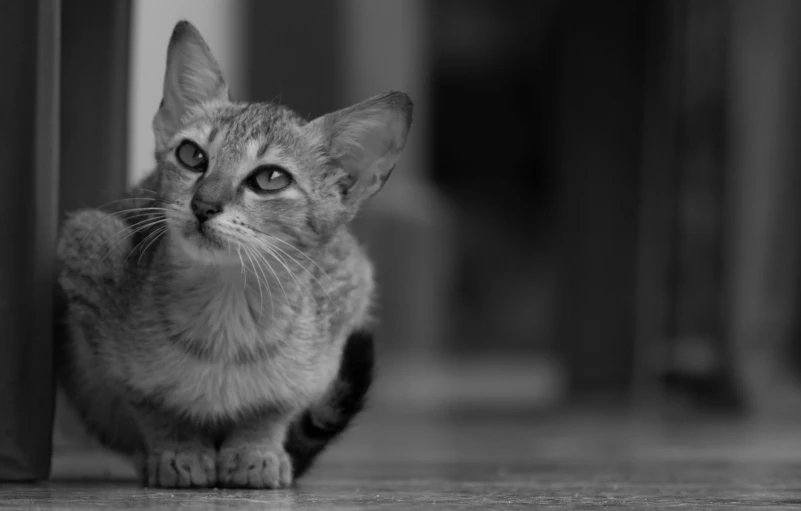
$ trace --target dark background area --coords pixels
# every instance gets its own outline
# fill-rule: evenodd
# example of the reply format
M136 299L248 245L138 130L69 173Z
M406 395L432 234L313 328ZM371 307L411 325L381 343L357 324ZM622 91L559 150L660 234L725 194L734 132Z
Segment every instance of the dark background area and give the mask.
M422 159L425 169L413 179L437 205L416 212L378 209L361 234L376 256L384 285L384 337L394 360L435 360L447 367L508 366L514 361L530 361L531 374L547 368L548 379L531 378L528 384L547 387L555 402L586 402L601 398L637 407L666 406L700 412L748 413L791 408L767 405L778 394L795 402L797 285L781 281L797 274L795 151L791 141L799 114L794 94L799 56L794 46L798 9L792 2L777 0L757 4L745 1L520 1L445 0L414 5L422 40L420 103L424 105ZM339 107L345 91L347 14L357 4L334 3L315 9L310 1L291 5L256 3L249 27L254 48L265 30L287 39L302 25L317 35L289 54L274 48L252 54L249 93L254 98L276 97L312 115ZM399 282L425 273L431 314L408 312L426 296ZM499 395L520 381L502 369L484 385L497 385ZM531 388L533 410L539 408L540 390ZM389 240L371 223L396 232ZM427 322L438 325L426 330L408 326ZM407 208L419 205L410 194Z

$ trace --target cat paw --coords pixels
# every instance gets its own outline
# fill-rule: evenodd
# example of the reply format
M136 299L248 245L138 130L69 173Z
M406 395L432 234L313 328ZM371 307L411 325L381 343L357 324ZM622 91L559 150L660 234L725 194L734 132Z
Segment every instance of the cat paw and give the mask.
M176 488L201 488L214 487L216 483L216 475L215 454L213 450L198 446L191 446L186 448L166 449L152 452L146 457L141 465L142 471L142 478L147 487Z
M292 484L292 465L289 457L283 448L271 449L266 449L255 446L236 448L225 448L220 452L217 462L217 478L219 486L230 488L245 488L268 489L289 488Z

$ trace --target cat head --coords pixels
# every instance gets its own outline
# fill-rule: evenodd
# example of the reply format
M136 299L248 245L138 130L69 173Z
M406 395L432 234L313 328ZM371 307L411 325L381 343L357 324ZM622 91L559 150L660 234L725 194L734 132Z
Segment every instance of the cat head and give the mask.
M271 103L233 103L217 62L197 29L185 20L175 26L169 45L162 102L153 121L161 200L171 210L167 219L172 239L188 252L205 259L225 259L224 254L236 255L241 244L253 248L286 244L308 247L324 243L337 229L351 221L365 201L380 191L394 168L405 145L412 118L412 102L404 92L386 92L355 105L308 121L284 106Z

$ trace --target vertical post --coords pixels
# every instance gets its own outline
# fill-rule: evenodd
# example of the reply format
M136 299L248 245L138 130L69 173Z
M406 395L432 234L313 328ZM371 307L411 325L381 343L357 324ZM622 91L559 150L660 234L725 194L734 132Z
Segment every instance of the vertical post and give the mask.
M59 117L52 126L60 126L61 140L59 155L60 182L52 185L59 195L59 212L97 206L118 199L125 190L128 180L128 136L129 62L132 0L61 0L60 23L61 27L60 78L57 84L62 98ZM57 396L55 427L55 449L57 454L61 443L83 429L61 394Z
M801 109L798 92L801 76L800 42L801 4L794 0L773 0L762 2L738 0L732 4L733 49L730 61L730 124L731 199L729 225L732 234L729 247L729 264L731 282L731 335L745 398L752 411L760 415L775 415L795 412L801 402L796 375L791 372L789 349L798 334L799 292L801 249L798 196L801 185L798 175L800 155L797 142Z
M414 120L403 156L388 186L366 206L367 211L357 224L357 234L365 241L376 266L378 280L381 284L381 320L379 328L382 344L397 355L412 357L415 364L442 354L447 333L448 304L453 227L448 208L430 181L430 153L428 145L431 133L430 86L431 29L429 25L431 2L424 0L374 0L369 2L346 0L340 3L342 84L338 107L346 106L382 92L397 89L407 92L414 102Z
M94 207L119 198L127 186L127 163L129 53L131 0L62 0L62 13L61 90L63 98L60 121L62 137L60 163L63 178L60 185L61 209L68 211L83 207Z
M680 76L681 34L684 3L671 0L660 0L649 3L646 25L647 48L645 78L643 129L642 166L640 179L639 224L637 236L637 267L635 356L632 391L638 404L648 407L661 402L661 390L658 385L658 377L664 369L664 361L670 349L672 288L668 276L672 260L676 195L675 158L678 106L680 97L678 84Z
M629 391L634 348L635 305L634 301L638 202L637 195L642 118L642 27L645 11L643 3L636 1L596 2L578 0L568 3L569 20L564 34L558 131L562 202L560 233L562 244L561 291L558 329L561 354L569 370L570 399L582 401L598 394L620 399Z
M6 241L0 249L0 328L3 332L0 367L0 480L40 480L49 476L50 466L54 394L51 321L54 268L54 248L57 225L58 192L59 122L60 0L9 1L0 6L0 47L10 49L0 53L0 65L5 71L6 78L0 84L0 168L4 169L4 186L0 192L0 236Z
M674 266L672 270L674 310L674 329L665 381L670 392L678 391L702 405L721 412L739 412L739 395L734 383L731 350L726 328L728 299L724 252L728 154L727 119L728 69L730 2L723 0L712 0L708 2L684 2L684 17L682 21L678 109L675 154L676 191Z

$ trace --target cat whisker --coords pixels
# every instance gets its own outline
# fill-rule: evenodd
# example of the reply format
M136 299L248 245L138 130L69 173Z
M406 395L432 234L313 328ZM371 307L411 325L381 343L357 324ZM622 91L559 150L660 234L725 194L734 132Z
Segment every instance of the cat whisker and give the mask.
M331 278L323 268L303 251L292 244L278 237L270 235L266 233L261 233L271 240L277 241L283 243L297 252L304 257L313 265L331 282Z
M278 260L280 260L289 271L299 287L295 274L287 267L286 262L276 251L291 259L294 263L302 268L317 284L326 295L331 305L334 303L329 291L311 271L286 251L265 239L261 239L257 241L261 246L261 248L269 253ZM330 276L311 258L296 247L285 241L267 234L256 229L251 228L253 231L261 233L267 238L283 242L302 254L313 264L331 281Z
M261 315L263 311L263 296L261 288L261 280L256 267L257 263L252 256L252 251L245 245L241 245L244 250L246 256L250 261L253 268L254 274L256 276L261 299L260 306L260 313L258 321L261 322ZM270 301L271 307L271 318L274 318L274 302L268 280L261 266L258 267L264 278Z
M141 267L141 261L143 256L147 251L147 249L151 246L163 235L167 232L169 228L167 225L163 225L156 230L152 233L148 235L148 237L153 236L154 233L156 233L152 240L145 246L141 249L137 263L137 267Z
M156 206L148 206L146 207L137 207L120 210L110 213L110 215L122 216L124 219L127 214L131 213L148 212L162 212L173 211L173 209L171 208Z
M256 239L251 241L251 242L255 241L261 251L265 252L271 256L284 267L284 268L294 281L297 290L301 290L301 285L295 273L280 254L275 251L273 246L263 240Z
M124 227L109 237L112 241L114 239L126 231L131 230L134 232L143 225L152 221L152 219L148 218L135 223L133 225ZM128 237L133 233L129 232L127 235L118 240L115 244L110 247L109 252ZM91 261L97 253L98 250L104 247L98 247L91 255L88 260ZM148 228L146 226L142 228ZM88 233L87 236L85 239L88 238Z
M269 269L270 273L274 276L280 287L285 298L285 303L289 304L290 301L280 278L268 261L260 251L270 251L266 247L260 246L255 247L249 246L254 242L254 238L243 238L236 229L227 231L227 234L233 238L236 243L250 253L258 264L269 290L269 279L264 269L265 264ZM288 268L289 273L294 276ZM270 252L273 257L276 256Z
M241 271L243 274L245 278L245 286L247 286L246 271L244 264L244 261L242 260L241 251L241 245L242 244L237 241L235 241L237 245L237 254L239 258L240 262Z
M126 256L123 260L122 264L125 265L128 259L137 249L139 247L149 239L153 234L151 231L145 238L144 238L138 242L132 247ZM161 227L160 225L156 230L160 229Z
M288 257L305 271L309 274L309 275L321 288L328 298L330 303L333 305L333 301L328 290L312 272L291 255L279 247L271 243L267 240L262 240L265 244L287 256ZM316 263L310 258L306 256L328 279L330 283L331 280L329 275ZM265 234L266 238L283 241L278 238ZM306 255L301 251L287 242L283 242L291 246L301 254Z
M245 289L248 285L247 280L247 269L242 258L241 252L242 246L239 242L235 240L237 247L237 254L239 258L241 271L243 275ZM260 293L261 295L261 290L259 287Z
M123 216L124 219L134 218L148 214L150 214L154 211L160 211L167 212L172 210L165 208L154 208L146 207L148 208L137 207L115 212L110 212L103 216L102 219L89 228L86 235L79 241L79 246L82 246L92 233L104 222L111 217L121 215L130 212L137 212L142 214L135 214L127 217Z
M129 232L110 247L99 263L103 263L105 260L113 251L121 243L137 233L141 231L157 225L163 222L167 223L165 218L159 218L155 220L144 220L135 224L136 227L132 226L126 227L126 229L119 231L114 236L121 234L127 229ZM87 261L91 261L95 257L91 256Z
M148 214L142 219L132 223L126 225L111 236L112 238L117 236L121 234L126 231L130 231L132 233L136 233L143 229L147 228L146 224L153 222L167 222L166 216L155 216Z
M135 201L139 200L146 201L155 201L159 199L155 197L140 197L130 196L119 199L105 203L96 207L96 209L101 210L109 206L123 202L128 201Z
M283 266L293 279L297 288L300 289L300 284L294 271L289 265L286 260L281 254L282 252L280 248L273 245L268 241L256 238L256 242L262 249L273 257ZM293 261L298 265L302 267L297 261Z
M271 307L271 318L274 318L274 303L272 294L268 279L262 267L260 265L257 270L261 273L261 275L264 280L264 284L268 291ZM264 309L263 298L262 285L262 281L259 276L254 267L254 274L256 274L260 297L260 304L258 320L256 320L260 323L262 318ZM245 246L246 254L248 249ZM252 261L257 262L255 259Z
M273 275L278 283L284 295L287 306L291 303L286 292L284 288L280 278L273 268L264 256L258 253L258 251L254 251L255 256L259 258L266 264L270 271Z

